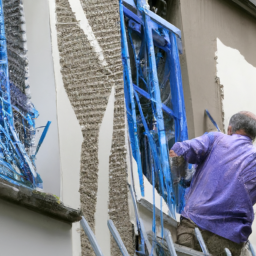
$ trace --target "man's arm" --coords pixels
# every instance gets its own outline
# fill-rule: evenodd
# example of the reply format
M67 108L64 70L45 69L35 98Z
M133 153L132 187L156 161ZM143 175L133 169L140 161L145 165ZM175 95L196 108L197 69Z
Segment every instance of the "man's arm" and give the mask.
M184 156L187 162L191 163L192 164L198 164L204 160L208 155L216 138L216 133L208 133L194 139L176 143L174 145L170 151L169 154L170 157Z
M241 172L240 176L240 180L243 182L252 202L252 205L256 204L256 155L255 153L249 157L254 158L245 169Z

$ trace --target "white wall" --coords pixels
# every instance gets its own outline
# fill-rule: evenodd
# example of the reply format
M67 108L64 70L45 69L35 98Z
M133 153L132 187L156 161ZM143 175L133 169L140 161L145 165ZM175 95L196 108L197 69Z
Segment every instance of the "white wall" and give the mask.
M232 115L240 111L245 110L250 111L256 114L256 103L255 99L256 91L256 68L245 60L244 56L236 49L231 48L223 44L220 39L217 39L217 54L216 52L217 60L217 75L220 79L220 83L224 86L224 99L223 104L225 116L225 128L227 129L229 121ZM249 239L253 244L256 249L256 220L253 225L253 233ZM256 212L256 205L255 210Z
M57 117L56 94L55 82L51 48L51 40L49 20L49 9L47 0L24 0L24 7L27 32L27 38L28 54L30 74L30 78L29 78L31 90L32 101L39 112L40 116L36 121L36 127L45 126L48 120L52 122L47 135L37 155L36 163L37 169L43 180L44 184L44 191L60 196L60 163L58 129ZM40 129L36 141L38 142L43 129Z
M109 219L108 209L109 193L109 158L111 151L112 140L113 130L114 106L115 96L115 90L112 86L112 90L104 116L103 120L101 124L99 133L98 154L99 165L98 180L98 187L96 208L95 217L95 235L101 249L105 256L110 256L110 234L109 230L107 226L107 222Z
M40 173L44 182L44 191L59 195L64 204L74 208L80 208L80 196L79 192L80 178L80 164L81 146L83 139L80 127L63 85L62 77L60 72L59 55L57 41L55 7L55 0L24 0L24 5L27 31L28 49L28 53L30 73L30 81L32 100L39 112L40 116L37 121L37 126L45 125L48 120L52 121L49 131L43 144L38 154L37 161L38 172ZM75 223L72 230L73 246L73 256L79 256L81 252L80 235L80 227L79 223Z
M61 73L60 61L57 38L56 24L55 1L53 0L43 0L48 2L50 13L50 21L52 45L52 53L57 96L57 114L59 133L60 159L61 171L61 199L65 204L75 208L80 208L80 195L79 191L80 183L80 167L81 147L83 138L79 123L76 117L65 90ZM81 256L80 227L80 223L74 223L72 230L72 245L73 249L72 256Z
M0 200L0 235L1 255L6 256L12 256L16 255L23 256L35 256L33 255L42 256L71 256L72 254L71 225L42 215L20 207L10 203Z
M57 93L57 108L59 128L60 148L62 176L62 198L63 202L76 208L80 206L80 196L78 192L79 188L80 172L80 164L81 146L83 139L80 127L66 93L64 87L60 70L58 45L57 42L56 19L55 8L55 1L49 1L51 21L52 45L55 77ZM98 188L96 209L95 218L95 236L100 247L106 256L110 256L110 233L107 226L107 220L109 219L108 210L109 184L109 157L111 149L113 128L114 95L115 91L113 87L99 133L98 157L99 159ZM80 25L88 38L95 38L88 24L79 0L70 0L69 3L76 16L77 20L81 20ZM79 231L78 233L79 225L75 224L73 228L73 256L79 256L81 252ZM104 58L99 54L100 60L104 66ZM98 52L102 50L97 46L94 50ZM94 46L99 44L94 40Z

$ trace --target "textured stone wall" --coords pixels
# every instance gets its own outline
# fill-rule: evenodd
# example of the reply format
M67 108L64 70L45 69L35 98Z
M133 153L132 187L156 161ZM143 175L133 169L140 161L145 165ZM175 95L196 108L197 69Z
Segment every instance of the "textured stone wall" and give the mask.
M133 230L129 219L128 202L127 179L126 152L125 143L125 120L123 82L123 77L121 55L118 1L85 1L81 0L87 18L95 36L102 49L107 65L103 67L83 31L80 27L70 7L68 0L56 0L58 42L64 85L71 103L74 109L82 129L84 140L82 147L81 164L81 177L80 182L81 204L82 210L91 227L94 229L95 222L94 218L96 203L98 172L98 141L99 127L101 123L105 112L112 86L116 88L114 114L114 123L112 147L110 159L109 212L110 217L114 222L130 254L134 255ZM94 255L86 237L82 232L81 240L82 242L82 255ZM113 240L111 242L111 254L114 256L121 255L116 246Z

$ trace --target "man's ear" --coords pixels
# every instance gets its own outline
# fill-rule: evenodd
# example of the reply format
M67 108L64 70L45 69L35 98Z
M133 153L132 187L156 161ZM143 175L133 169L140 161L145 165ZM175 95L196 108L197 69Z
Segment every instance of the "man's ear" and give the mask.
M228 135L232 135L232 128L229 124L227 132Z

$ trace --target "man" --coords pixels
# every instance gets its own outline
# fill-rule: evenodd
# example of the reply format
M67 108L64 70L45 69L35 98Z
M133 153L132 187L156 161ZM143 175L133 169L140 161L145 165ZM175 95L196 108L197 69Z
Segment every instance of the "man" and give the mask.
M256 149L253 145L256 135L256 116L249 112L239 112L231 117L228 129L228 135L218 132L212 132L191 140L177 143L173 146L169 153L170 157L183 156L189 163L197 165L196 171L190 186L185 197L186 202L185 207L181 215L181 222L177 231L177 238L179 244L198 250L200 249L194 231L195 227L199 227L209 251L213 255L225 255L224 249L228 248L231 252L233 256L239 256L244 245L252 231L251 227L254 217L253 206L256 202Z

